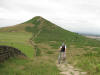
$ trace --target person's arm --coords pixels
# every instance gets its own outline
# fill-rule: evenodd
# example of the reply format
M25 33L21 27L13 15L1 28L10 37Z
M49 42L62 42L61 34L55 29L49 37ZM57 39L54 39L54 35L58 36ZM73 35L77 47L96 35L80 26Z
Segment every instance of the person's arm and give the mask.
M61 47L60 45L59 52L61 51Z
M65 46L65 53L66 51L66 44Z

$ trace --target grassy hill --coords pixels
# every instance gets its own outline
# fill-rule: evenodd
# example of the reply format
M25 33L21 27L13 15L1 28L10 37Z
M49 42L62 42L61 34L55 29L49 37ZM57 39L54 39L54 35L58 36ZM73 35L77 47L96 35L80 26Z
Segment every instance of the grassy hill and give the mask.
M0 31L0 45L9 45L18 48L29 57L24 59L19 57L20 58L13 59L13 58L3 64L1 64L2 68L1 67L0 73L3 75L7 75L9 72L9 75L15 75L13 74L24 75L60 75L59 72L59 71L56 66L56 62L59 52L58 54L58 49L64 40L67 46L67 59L68 63L72 64L72 65L80 68L88 73L87 75L100 75L100 54L99 56L100 50L100 41L95 40L93 39L87 38L81 35L65 30L58 26L43 18L39 16L36 16L30 20L21 24L9 27L1 28ZM33 42L34 42L38 49L37 50L38 56L34 57L35 48L34 45L32 46L29 41L31 38ZM10 69L14 69L12 70L10 70ZM8 71L8 67L9 69ZM12 64L14 65L11 65ZM7 66L8 65L10 66Z
M0 32L25 32L25 28L28 26L30 26L30 27L34 25L31 23L22 23L17 25L6 27L0 28Z
M36 43L47 42L52 42L53 41L61 44L63 41L66 41L67 46L68 45L72 44L70 45L74 44L75 45L86 46L84 45L89 46L100 46L99 44L100 42L96 40L90 39L87 38L83 36L76 33L75 33L65 30L58 26L43 18L39 16L36 17L26 22L27 23L31 23L35 26L32 27L28 26L25 28L27 32L31 32L35 35L34 36L38 34L38 37L36 38L34 38L34 40Z

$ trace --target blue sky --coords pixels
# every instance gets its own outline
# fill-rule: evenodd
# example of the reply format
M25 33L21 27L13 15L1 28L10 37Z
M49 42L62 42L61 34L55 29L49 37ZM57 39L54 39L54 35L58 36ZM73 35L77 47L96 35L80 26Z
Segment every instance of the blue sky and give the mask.
M100 0L0 0L0 27L2 27L14 25L21 23L30 19L36 16L41 16L60 26L64 28L65 29L75 32L89 33L100 34Z

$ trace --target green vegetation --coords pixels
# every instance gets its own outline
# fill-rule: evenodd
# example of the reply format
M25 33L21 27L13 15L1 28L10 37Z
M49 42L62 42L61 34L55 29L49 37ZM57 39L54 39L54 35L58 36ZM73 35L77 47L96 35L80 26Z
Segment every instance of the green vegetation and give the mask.
M0 69L0 74L5 75L60 75L59 72L59 71L56 66L55 61L52 60L55 60L50 57L50 55L48 58L48 53L46 56L47 51L46 53L44 52L45 55L43 57L43 54L42 56L43 52L41 52L41 48L38 48L37 46L37 54L36 56L38 57L33 57L35 53L34 54L34 49L30 43L29 41L32 36L32 33L26 32L25 29L26 29L25 27L30 26L32 25L26 25L26 24L26 23L24 23L22 24L20 24L20 25L11 27L5 28L0 29L0 45L5 45L14 47L20 49L22 52L26 54L28 58L22 57L18 56L20 57L11 58L7 61L3 62L5 63L0 64L1 68ZM24 26L24 28L24 29L21 27ZM28 24L32 24L30 23L28 23L27 24ZM21 25L22 25L23 26L19 26ZM48 49L47 50L48 52Z
M72 44L70 45L74 44L72 45L83 46L93 46L97 47L100 46L100 42L96 40L90 39L76 33L71 32L63 29L52 23L40 17L36 17L34 18L28 22L32 22L35 26L31 27L27 26L29 27L26 27L26 31L28 32L32 32L34 35L38 34L39 30L40 32L40 33L37 38L36 37L34 41L37 43L46 42L54 41L58 43L56 44L60 43L58 42L62 43L62 41L66 40L66 42L68 45ZM33 23L32 21L33 19Z
M31 33L27 33L21 32L22 33L16 32L0 32L0 45L5 45L14 47L19 49L24 53L26 54L28 58L22 57L20 56L16 58L11 58L7 61L3 62L5 63L0 64L0 74L3 75L59 75L59 71L54 63L56 61L51 61L53 60L48 58L50 57L46 57L49 59L45 59L45 57L41 57L41 53L39 47L37 50L37 55L35 56L39 56L35 58L33 57L34 51L33 47L32 47L28 41L29 41L29 40L32 36L32 34Z
M67 45L67 61L74 66L78 67L87 72L87 75L100 75L100 41L94 40L95 39L90 39L76 33L71 32L63 29L56 25L43 18L39 16L35 17L30 20L21 24L12 27L4 28L0 29L0 45L7 45L15 47L19 49L29 57L24 59L19 57L19 58L12 59L14 58L8 60L8 61L3 64L0 65L1 67L0 73L3 75L8 75L6 74L13 75L34 75L59 75L59 71L56 66L55 60L57 60L58 55L58 51L57 51L59 47L62 43L64 40ZM32 46L29 42L29 40L31 37L34 43L35 43L37 47L36 54L37 54L36 57L33 58L33 54L35 54L35 47L34 50ZM10 66L7 66L8 65ZM14 70L11 70L12 69Z
M29 38L31 37L31 33L27 33L19 32L21 33L17 32L0 32L0 45L4 45L11 46L17 48L27 55L27 56L32 58L33 56L34 51L32 47L29 43Z
M47 60L42 59L44 58L39 58L32 60L26 59L20 58L22 57L18 57L16 58L10 58L9 60L2 64L0 64L0 74L3 75L59 75L59 69L58 71L55 64L52 64L52 61L51 63Z
M53 48L53 49L57 49L61 44L63 41L67 41L66 42L68 49L69 50L71 50L71 52L68 51L68 53L71 53L67 55L69 62L73 64L74 66L79 67L86 71L88 74L89 75L99 75L100 73L100 72L97 66L98 66L98 65L100 61L98 60L99 58L100 49L97 48L100 47L100 41L98 41L94 39L90 39L76 33L73 33L69 31L63 29L48 21L40 17L36 17L38 18L34 18L35 22L36 23L32 22L36 25L30 29L28 30L31 30L32 33L36 35L41 30L40 34L32 41L35 41L37 43L43 43L47 44ZM53 51L47 51L47 54L53 54ZM69 55L72 53L72 56ZM70 47L73 46L75 47ZM95 48L95 52L94 50Z

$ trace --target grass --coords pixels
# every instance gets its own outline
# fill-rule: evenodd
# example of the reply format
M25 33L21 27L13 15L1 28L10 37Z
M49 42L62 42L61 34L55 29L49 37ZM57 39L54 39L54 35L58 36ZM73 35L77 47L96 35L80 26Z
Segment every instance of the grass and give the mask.
M47 51L45 51L47 52L43 51L45 49L40 50L42 51L42 54L41 55L39 50L42 48L40 46L37 52L39 54L36 56L39 56L35 58L33 54L34 54L34 50L33 48L28 41L29 41L30 37L32 37L31 33L27 33L23 32L19 33L20 32L0 32L0 45L5 45L14 47L19 49L24 53L26 54L28 58L23 57L25 58L18 56L20 57L17 57L11 58L6 61L5 62L0 64L0 74L3 75L60 75L59 72L59 70L57 68L53 57L51 57L53 55L47 53L48 49L46 47ZM47 56L51 56L49 57ZM44 52L44 55L43 53Z
M36 38L33 40L37 43L44 43L49 45L53 48L51 49L56 49L60 47L58 46L60 46L62 42L66 40L67 47L69 51L67 52L70 54L67 54L68 60L68 62L72 64L77 67L78 67L87 72L88 75L100 75L100 73L98 65L100 61L99 60L100 56L99 58L100 49L97 47L100 47L100 41L94 39L90 39L76 33L73 33L69 31L63 29L48 21L44 19L40 20L42 21L36 21L40 19L41 18L34 18L35 22L36 23L32 22L32 23L37 26L35 26L30 29L31 28L27 29L32 31L29 31L36 35L37 33L38 35L38 31L40 31L41 29L41 31L37 38ZM52 54L52 51L47 51L47 54ZM42 27L41 25L42 22ZM73 46L75 47L70 47Z
M15 58L12 58L5 62L6 63L0 64L1 69L0 67L0 74L3 75L60 75L59 72L59 71L55 65L51 62L52 63L48 62L50 60L46 60L40 57L36 59L32 60L28 59L23 59L19 57Z
M86 74L89 75L100 75L100 71L99 67L100 59L99 61L100 58L99 53L100 49L92 47L88 47L88 45L86 48L86 46L82 48L76 48L75 46L71 46L73 47L68 48L67 53L67 59L70 64L73 64L73 66L80 68L88 73Z
M56 66L56 62L58 55L58 51L57 51L59 47L62 43L63 41L67 41L65 42L67 45L67 59L68 63L72 64L74 66L82 69L82 70L87 72L87 75L100 75L100 41L94 40L95 39L90 39L76 33L71 32L63 29L43 18L38 16L26 22L25 22L19 26L19 25L14 27L8 28L4 28L0 30L0 45L7 45L15 47L19 49L29 57L31 57L26 59L19 58L13 59L13 58L8 60L8 61L3 64L1 64L2 69L1 67L0 73L3 75L8 75L6 74L13 75L59 75L59 71ZM37 54L38 53L37 57L33 58L33 54L34 52L32 47L29 43L28 41L32 36L32 34L36 35L38 34L38 36L35 38L33 38L33 43L34 41L38 48ZM37 33L40 31L41 31L40 34ZM17 32L14 32L15 31Z
M0 45L4 45L11 46L17 48L27 55L28 57L32 58L34 53L33 47L29 44L29 41L28 43L30 36L31 38L31 34L27 33L20 32L22 33L16 32L0 32Z
M30 22L35 25L32 27L28 26L24 29L26 29L26 32L30 32L34 34L35 35L37 35L40 30L41 30L41 31L37 38L36 37L34 41L37 43L47 42L54 41L58 43L55 43L60 45L63 41L67 40L66 41L67 45L71 45L69 44L74 45L78 46L76 47L88 46L92 46L96 47L100 46L100 41L98 41L94 39L90 39L76 33L71 32L63 29L47 20L43 18L39 17L36 17L27 22Z

